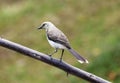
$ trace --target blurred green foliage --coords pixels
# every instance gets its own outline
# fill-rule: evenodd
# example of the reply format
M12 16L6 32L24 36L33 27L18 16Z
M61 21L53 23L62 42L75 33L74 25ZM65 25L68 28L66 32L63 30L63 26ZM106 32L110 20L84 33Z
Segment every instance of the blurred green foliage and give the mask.
M54 23L58 27L67 35L73 48L74 48L85 57L89 60L90 64L81 64L77 62L73 56L66 51L65 53L64 60L65 61L79 68L83 69L110 81L116 83L120 83L120 10L120 0L63 0L33 0L35 1L29 0L0 0L0 36L18 43L47 54L54 50L49 45L46 39L45 35L45 31L38 31L37 28L42 22L46 21L50 21ZM22 55L1 47L0 48L0 82L5 83L47 83L88 83L82 79L77 78L73 76L66 77L66 73L60 70L45 64L41 62ZM59 59L60 52L59 52L53 56Z

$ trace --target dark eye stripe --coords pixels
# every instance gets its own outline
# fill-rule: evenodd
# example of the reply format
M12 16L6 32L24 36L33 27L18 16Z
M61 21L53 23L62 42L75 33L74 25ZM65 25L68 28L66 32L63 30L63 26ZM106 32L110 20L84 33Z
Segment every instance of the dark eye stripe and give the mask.
M43 24L43 28L45 25L47 24Z

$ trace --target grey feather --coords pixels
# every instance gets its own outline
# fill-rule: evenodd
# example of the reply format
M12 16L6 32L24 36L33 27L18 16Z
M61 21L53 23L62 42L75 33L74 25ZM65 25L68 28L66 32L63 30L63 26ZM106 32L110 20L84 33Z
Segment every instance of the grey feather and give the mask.
M64 33L57 29L56 30L48 31L47 30L47 35L48 39L57 43L64 45L66 48L70 49L71 48L69 42L67 38L64 34ZM57 33L56 34L56 32L57 32Z
M81 63L88 63L88 61L77 53L76 51L72 49L68 49L71 54L76 57L77 60Z

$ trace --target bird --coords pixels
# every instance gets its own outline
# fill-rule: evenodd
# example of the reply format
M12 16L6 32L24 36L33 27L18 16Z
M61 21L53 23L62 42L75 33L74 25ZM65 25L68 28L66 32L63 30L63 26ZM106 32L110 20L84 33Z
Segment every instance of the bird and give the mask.
M64 50L68 50L78 61L78 62L83 63L89 63L87 59L83 58L80 54L73 49L70 44L68 39L64 33L55 26L52 22L46 21L47 22L43 22L38 28L40 30L41 29L45 29L46 33L47 39L50 45L55 49L50 55L50 57L57 52L58 52L58 49L61 49L62 53L61 51L60 63L62 61L63 53L64 55Z

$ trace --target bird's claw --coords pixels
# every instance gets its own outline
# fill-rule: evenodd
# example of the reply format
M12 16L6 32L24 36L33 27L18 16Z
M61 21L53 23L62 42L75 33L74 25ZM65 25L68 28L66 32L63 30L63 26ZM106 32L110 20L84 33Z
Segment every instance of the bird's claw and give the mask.
M49 55L51 59L52 61L52 55Z

